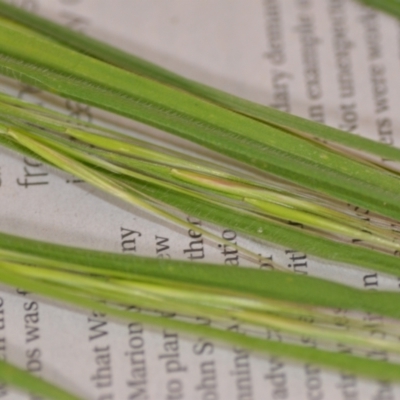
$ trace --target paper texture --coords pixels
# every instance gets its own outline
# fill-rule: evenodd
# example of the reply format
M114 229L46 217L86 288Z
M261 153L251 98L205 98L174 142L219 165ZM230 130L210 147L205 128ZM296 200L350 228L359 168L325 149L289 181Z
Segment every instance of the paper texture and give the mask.
M400 27L397 21L347 0L135 0L19 0L14 3L111 43L186 76L267 105L393 145L399 144L400 75L399 71ZM328 373L313 365L294 365L275 358L258 358L241 349L217 346L201 338L188 339L172 331L156 332L137 324L117 324L100 315L64 310L37 300L34 296L5 289L0 294L0 356L69 389L85 398L101 400L279 400L400 400L400 386L360 380L353 376L337 373ZM2 230L30 237L98 249L159 257L189 259L239 265L246 264L235 254L229 254L204 242L196 254L191 250L189 232L156 222L152 217L112 199L72 177L2 149L0 153L0 217ZM253 245L260 254L259 268L267 268L270 257L298 273L328 276L368 289L397 288L398 282L379 275L356 270L345 270L318 262L304 254L288 249L281 250ZM70 101L51 99L26 86L0 78L5 90L24 99L65 108L66 112L79 118L101 123L115 122L121 129L135 129L157 138L163 133L123 120L116 119ZM0 388L0 399L34 399L7 388ZM217 234L240 245L246 242L235 231L225 230ZM375 324L374 316L365 315L365 322ZM370 355L378 359L385 359L384 353ZM305 345L316 345L304 337ZM266 336L280 333L265 331Z

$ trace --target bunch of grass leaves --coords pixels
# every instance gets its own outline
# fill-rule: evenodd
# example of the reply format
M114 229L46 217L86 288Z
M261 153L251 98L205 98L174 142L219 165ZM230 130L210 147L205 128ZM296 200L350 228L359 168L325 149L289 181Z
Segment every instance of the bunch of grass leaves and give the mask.
M394 163L400 161L399 150L269 109L188 80L0 1L0 69L2 73L37 87L138 120L197 143L228 157L230 162L209 162L149 144L94 125L84 123L4 95L0 96L0 141L3 145L50 163L120 198L181 226L189 226L180 216L182 212L266 242L272 242L334 261L372 269L394 275L398 274L400 202L399 173ZM119 319L133 319L156 326L163 326L237 345L256 351L314 363L382 380L400 381L400 366L397 362L399 333L397 301L397 293L368 293L317 279L286 274L243 269L126 257L41 243L2 234L0 238L0 281L73 305L104 312ZM390 318L380 328L387 336L386 340L372 339L357 313L345 320L346 330L341 329L331 309L337 308L376 313ZM262 336L266 328L281 330L287 339L282 343L266 341ZM387 351L390 355L388 364L363 357L371 348ZM320 348L303 348L298 341L298 335L307 335L321 342ZM333 352L337 342L356 348L354 355ZM246 326L246 334L226 330L233 320ZM211 318L211 326L194 324L193 316ZM368 221L354 211L358 206L369 210ZM29 390L31 382L20 381L11 383ZM239 248L244 257L255 258L255 254L244 248ZM133 304L141 310L138 314L127 311ZM168 318L159 313L177 313L179 318ZM210 231L202 230L211 240L217 240ZM36 390L45 396L47 386ZM0 379L8 380L6 372Z
M0 13L7 17L0 20L0 56L2 73L75 100L91 104L140 121L193 141L228 157L242 168L254 171L257 176L248 186L246 175L235 181L232 171L221 177L210 174L211 166L200 171L181 170L172 164L156 166L154 162L147 163L148 169L145 182L139 178L132 158L109 154L112 140L96 140L97 155L81 151L83 141L91 142L90 132L79 132L79 126L73 134L78 146L73 149L69 143L53 140L43 131L39 139L33 139L26 126L20 126L20 130L5 129L14 142L23 141L24 145L56 165L63 167L88 181L86 165L89 161L110 174L107 183L109 191L149 208L158 206L143 199L150 197L179 208L185 213L263 240L271 241L334 261L360 265L390 273L396 273L398 262L397 232L393 228L400 219L400 191L397 171L381 159L400 161L399 150L254 104L187 80L140 61L79 34L0 2ZM351 211L347 203L370 211L372 224L365 225L357 215L347 218ZM262 188L266 179L277 187L273 199L267 198ZM54 146L74 164L55 160ZM190 191L194 187L203 187L193 202ZM134 181L137 192L121 189ZM299 201L297 205L288 200L288 193L296 195ZM231 199L226 205L220 201L222 195ZM93 171L91 179L99 184L97 174ZM115 66L107 59L115 57ZM235 206L235 219L231 218L232 210ZM332 237L340 237L341 241L331 241ZM44 154L49 145L53 150ZM100 54L106 61L99 60ZM166 184L160 189L161 181Z
M296 361L309 362L348 373L388 381L400 381L400 365L397 361L400 348L398 337L400 333L398 301L399 294L384 292L367 292L315 278L272 271L267 273L260 270L137 257L65 247L4 234L0 234L0 281L9 285L21 288L57 301L104 313L119 320L140 322L152 326L176 330L192 335L196 335L244 348L260 354L273 355ZM378 329L385 337L384 341L371 335L359 312L368 312L385 316ZM385 351L389 358L388 362L379 361L366 357L372 351ZM267 330L280 331L283 341L266 340ZM300 337L318 340L318 348L303 347ZM355 311L346 317L338 317L333 310L339 308ZM12 383L28 390L32 389L29 382L17 381ZM338 343L345 348L352 348L352 353L336 352ZM199 324L199 319L210 320L210 324ZM240 324L241 330L231 329Z

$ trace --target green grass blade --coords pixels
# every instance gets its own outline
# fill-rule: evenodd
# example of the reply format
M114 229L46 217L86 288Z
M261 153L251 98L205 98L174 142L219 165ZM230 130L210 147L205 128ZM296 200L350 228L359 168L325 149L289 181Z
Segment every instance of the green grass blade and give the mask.
M225 331L203 325L197 325L177 320L140 313L132 313L91 300L76 294L76 291L72 292L59 287L19 276L4 270L0 270L0 279L7 284L18 287L76 306L105 313L111 316L127 321L135 321L166 329L172 329L193 335L201 336L233 345L239 346L258 353L283 357L287 359L313 363L323 366L367 377L389 381L400 381L400 365L379 361L364 358L342 353L334 353L285 343L273 342L229 331Z
M398 0L358 0L362 3L368 6L373 7L399 18L400 16L400 4Z
M340 235L346 237L349 241L357 239L365 244L370 243L381 247L389 252L394 252L400 249L400 239L392 229L388 230L380 229L365 221L350 216L321 206L316 205L309 201L263 189L256 186L252 186L252 182L238 183L231 180L187 171L181 171L174 169L172 174L185 182L190 182L202 187L236 198L244 203L253 205L256 213L265 213L265 216L302 225L303 230L316 229L327 235Z
M400 319L400 311L397 305L400 293L366 292L316 278L272 271L267 272L260 270L244 268L234 268L226 266L194 263L182 261L158 260L141 257L134 257L123 255L83 249L73 249L69 247L41 242L0 233L0 249L30 257L38 257L42 259L56 262L76 264L96 268L100 270L117 271L139 275L151 278L164 279L183 284L196 284L219 289L236 291L250 295L262 296L279 300L295 302L319 307L353 309L380 314Z
M130 257L119 256L112 254L98 253L89 251L73 249L68 248L67 252L65 247L51 245L43 243L34 242L27 240L13 238L9 236L5 236L1 239L11 239L12 245L17 248L20 246L24 248L24 252L21 261L25 262L26 257L30 257L31 252L29 248L29 244L35 244L34 249L40 253L40 247L43 252L43 258L50 261L52 256L58 253L61 260L61 266L63 269L68 267L65 263L76 255L80 253L85 256L84 260L89 261L92 265L96 265L96 268L100 266L96 262L101 260L103 262L105 261L104 267L108 269L113 268L124 272L133 271L137 274L138 272L143 275L144 280L148 277L152 278L151 274L158 279L163 275L163 270L162 265L167 266L166 270L167 274L163 277L170 279L174 282L179 281L179 278L173 273L173 265L175 268L177 263L172 263L158 262L154 260L147 260L138 258L134 260ZM315 280L316 284L318 281L318 288L315 289L326 299L328 292L334 296L330 305L338 306L340 307L346 304L346 297L348 301L347 305L355 306L356 309L369 310L375 312L379 309L388 315L393 315L393 305L396 304L395 299L399 299L399 294L389 293L377 293L378 297L370 297L371 293L368 293L353 289L345 288L339 285L335 285L319 280ZM225 289L231 285L225 283L229 282L228 276L232 277L232 269L228 268L213 266L214 270L211 274L207 273L207 266L181 263L183 267L188 274L189 279L182 279L182 275L180 278L180 283L185 284L192 282L195 282L197 286L199 282L198 278L202 276L207 277L215 283L215 278L218 273L218 268L224 268L226 275L221 281L219 285L214 286L215 289L219 287ZM285 282L284 278L280 280L281 286L277 292L276 289L276 282L270 286L271 282L270 282L272 274L261 271L254 270L254 271L241 271L245 273L243 276L249 277L254 272L259 276L256 281L260 283L262 274L266 277L268 282L264 281L263 284L262 296L271 296L276 297L288 296L292 298L293 294L293 287L288 287L287 283L293 281L293 278ZM125 295L125 296L117 291L117 297L109 297L106 295L111 293L104 288L100 288L100 292L96 296L102 299L106 298L120 302L128 301L130 303L134 301ZM43 279L52 281L50 286L53 290L57 284L65 287L69 279L65 277L61 277L61 279L57 281L52 280L53 276L49 272L42 276ZM286 329L295 329L295 327L287 324L283 319L281 323L277 318L265 320L264 316L264 323L271 324L276 327L276 325ZM304 329L312 335L329 337L327 331L310 330L302 325L298 329ZM34 271L34 275L30 276L31 287L28 289L32 289L38 293L47 294L42 291L36 291L40 290L41 286L37 287L38 282L37 282L31 278L37 275ZM20 278L14 278L10 282L10 278L7 278L7 273L3 269L0 275L4 278L6 283L17 282L19 287L21 283ZM360 344L364 342L350 336L348 339L346 335L342 337L343 341L350 340L353 344L356 343ZM236 314L247 322L257 322L251 315L247 314L243 316ZM90 279L83 285L78 283L79 292L83 293L85 292L84 288L88 283L90 286L92 281ZM312 286L307 283L307 288L303 287L303 293L305 293L305 288L309 296L312 291ZM301 283L298 278L302 277L294 277L295 282L293 282L297 287L301 287ZM254 282L249 282L251 289L249 290L249 294L254 292L255 287ZM147 265L143 268L138 270L138 264L140 264L144 261ZM193 274L192 267L196 269L200 269L200 275ZM235 284L243 285L243 278L238 278ZM124 260L126 265L121 268L121 264L116 261ZM331 290L335 287L340 290L333 294ZM162 287L167 288L172 284L164 283ZM18 268L14 268L9 272L13 271L14 276L16 271L18 272ZM282 294L286 288L290 291L286 294ZM111 261L108 256L113 258L115 262L109 262ZM332 361L325 360L330 366ZM296 303L300 299L295 296ZM270 289L275 285L275 291ZM198 307L200 313L201 313L202 307ZM31 263L36 261L30 258L30 259ZM214 332L211 332L214 339L215 337ZM52 262L57 265L56 259ZM73 293L77 293L76 287ZM91 292L94 296L97 292ZM390 345L383 343L385 347ZM62 255L59 251L65 252ZM308 279L304 282L311 282ZM352 298L349 300L349 293ZM398 314L397 306L395 308L397 313ZM376 342L376 345L383 345ZM56 292L60 292L59 287ZM310 295L314 298L314 293ZM94 256L96 254L98 261ZM153 324L155 321L149 321ZM193 333L195 332L195 328L193 328ZM117 314L111 313L112 316ZM291 351L290 348L285 350ZM6 242L2 240L0 243ZM112 273L116 273L111 269ZM94 272L87 271L92 274ZM363 296L364 292L367 296ZM358 298L358 302L354 300ZM258 352L262 349L258 348ZM4 255L7 259L7 254ZM328 284L329 288L325 285ZM150 265L152 264L158 264L156 265ZM179 271L178 275L181 275ZM196 310L196 306L195 308L192 310ZM335 335L333 332L333 338ZM338 337L341 337L339 333ZM319 300L318 303L320 305Z
M52 400L82 400L81 398L69 393L66 391L40 378L39 378L28 372L18 368L7 362L0 360L0 381L13 387L21 390L34 396L39 396L42 398Z
M69 265L64 261L60 262L48 260L16 253L2 252L0 258L12 261L14 263L1 262L2 271L7 270L11 273L27 276L32 281L38 280L49 283L53 287L60 286L65 289L70 288L75 293L117 303L167 311L173 311L191 315L210 317L215 320L232 317L238 321L264 326L298 334L302 333L323 340L331 339L347 344L372 347L398 352L396 344L389 341L373 340L369 337L363 337L362 332L342 332L330 329L325 325L324 329L291 319L283 318L263 313L259 311L269 311L270 307L265 308L263 300L252 295L244 296L234 292L214 290L194 284L177 284L173 281L169 282L158 278L149 278L145 276L129 275L126 270L122 275L113 270L111 265L108 270L98 270L84 266L74 265ZM50 269L34 268L16 264L20 262L24 263L29 260L30 264L45 267ZM71 271L79 274L72 276ZM295 317L297 311L292 310ZM280 311L280 305L275 311ZM82 273L90 275L85 277ZM302 315L302 310L297 316Z
M344 263L362 266L395 275L399 274L400 262L398 256L385 254L351 244L347 244L333 241L291 225L256 216L240 209L229 208L223 205L213 203L211 208L205 200L199 199L194 203L191 198L182 193L178 195L170 191L166 191L152 185L135 182L137 189L151 197L154 197L167 204L174 205L187 214L211 222L220 226L228 227L251 237L260 239L294 249L318 256L322 258ZM233 222L232 213L236 214Z
M113 295L117 294L118 302L138 305L149 308L154 308L170 312L182 312L182 306L187 310L188 302L190 305L190 315L199 315L204 312L202 304L217 306L223 309L223 319L227 318L226 307L232 312L237 313L239 308L245 311L254 311L259 314L254 314L252 318L257 317L261 312L284 317L292 320L313 321L315 325L321 324L325 327L337 327L338 320L335 315L327 314L325 310L294 303L224 290L191 283L180 283L170 280L134 274L127 271L116 271L111 266L107 269L103 269L53 260L30 255L0 250L0 259L9 262L25 265L30 265L44 269L41 273L42 280L48 281L55 280L50 270L62 271L100 279L105 284L115 282L118 290L113 290ZM142 290L146 291L155 289L155 294L163 299L156 306L142 303L137 304L138 300L132 301L124 294L126 289L131 288L135 290L137 286ZM352 333L365 331L365 323L355 318L347 317L345 323L347 327L352 329ZM380 330L388 335L398 335L400 328L394 322L388 323L380 323ZM37 268L27 270L29 276L37 278ZM101 287L101 292L95 295L102 299L105 288ZM72 280L68 278L60 280L62 285ZM245 315L234 315L243 321L247 314ZM211 316L208 309L204 317ZM119 291L119 286L123 287L123 291ZM110 298L106 298L114 301L116 297ZM256 325L257 320L251 320ZM73 278L71 283L76 284Z
M237 293L214 291L194 285L159 284L142 279L123 280L106 278L99 274L90 276L73 273L69 271L43 268L37 266L33 267L0 261L0 267L14 273L55 286L60 286L80 293L99 300L124 306L134 305L143 309L155 310L193 317L209 318L213 321L229 323L233 320L239 323L251 324L260 327L278 330L283 333L307 336L319 340L323 343L339 342L347 346L354 346L365 349L374 349L400 353L400 346L396 341L372 338L369 334L368 329L345 331L326 325L321 327L300 320L300 315L290 318L266 312L269 300L253 297L241 296Z

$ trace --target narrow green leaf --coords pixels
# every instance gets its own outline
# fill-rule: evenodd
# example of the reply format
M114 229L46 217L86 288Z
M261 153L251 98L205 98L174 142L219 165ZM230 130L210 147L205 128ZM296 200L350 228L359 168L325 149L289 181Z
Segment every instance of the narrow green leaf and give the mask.
M393 340L372 338L368 330L345 331L326 325L321 327L316 325L301 321L299 315L295 318L287 318L268 311L269 299L264 299L253 296L241 296L234 292L213 290L197 285L177 285L172 282L165 282L161 284L143 279L104 279L102 275L87 276L66 271L35 267L31 267L10 263L0 262L0 266L12 272L34 279L75 290L82 294L88 293L99 300L126 306L134 305L141 308L163 311L189 316L196 316L210 319L215 322L222 321L226 323L232 320L239 323L245 323L271 329L275 329L281 332L311 337L319 340L323 343L329 341L339 342L345 345L361 347L368 349L372 348L396 353L400 353L400 345Z
M45 260L82 265L103 270L110 270L136 274L159 279L165 279L186 284L197 284L220 289L237 291L251 295L258 295L285 301L291 301L312 306L332 308L355 309L368 312L373 312L395 318L400 318L400 311L397 305L400 294L387 292L368 292L348 287L335 283L312 277L284 273L276 271L267 271L245 268L234 268L226 266L206 264L199 264L182 261L163 260L129 256L83 249L74 249L64 246L51 244L0 233L0 249L31 257L38 257Z
M185 333L204 337L242 347L259 353L283 357L287 359L313 363L330 368L339 369L344 372L351 373L356 373L363 376L388 381L398 381L400 377L400 365L363 358L343 353L335 353L307 347L261 339L230 331L226 331L203 325L197 325L173 319L141 313L134 313L113 307L82 297L74 291L69 291L57 286L22 277L5 270L0 270L0 279L7 284L18 287L71 304L91 310L95 310L126 321L135 321L162 328L178 330Z
M397 0L359 0L359 1L368 6L373 7L390 14L396 17L400 17L400 2Z
M81 398L69 393L66 391L42 379L37 377L30 373L14 366L6 361L0 360L0 381L21 390L34 396L39 396L51 400L82 400Z

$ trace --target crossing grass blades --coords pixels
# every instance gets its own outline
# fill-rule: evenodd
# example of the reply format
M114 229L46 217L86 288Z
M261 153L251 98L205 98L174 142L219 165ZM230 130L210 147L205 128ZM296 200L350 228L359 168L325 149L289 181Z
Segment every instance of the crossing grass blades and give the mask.
M6 95L0 95L0 144L68 172L116 197L181 227L191 228L182 215L190 215L216 226L234 230L247 238L295 249L335 263L353 265L397 277L400 264L400 209L399 150L264 107L186 79L121 51L0 1L0 72L41 89L142 122L193 142L220 154L228 161L211 162L127 136L115 131L79 121ZM256 353L273 355L386 381L400 381L400 366L398 362L400 326L399 294L390 292L366 292L320 279L292 274L276 263L270 271L134 257L65 247L0 233L0 282L27 290L55 301L105 313L119 320L141 322L150 326L168 328L248 349ZM9 384L48 398L73 399L77 397L4 362L0 362L0 379ZM365 327L359 312L375 313L387 317L380 327L386 340L374 338ZM377 361L365 357L372 348L389 353L389 362ZM262 333L266 328L280 331L285 339L281 342L266 340ZM319 341L317 349L301 346L301 335ZM247 334L226 330L232 320L243 325ZM258 256L249 249L238 247L240 255L256 262ZM338 308L352 311L340 323L332 310ZM203 226L198 230L216 244L222 241ZM336 353L337 343L354 348L353 354ZM195 324L195 317L211 318L210 326ZM379 5L388 4L387 11L397 10L396 2L380 1ZM369 211L367 220L356 211L359 207ZM126 311L131 304L140 307L141 313ZM177 313L178 318L165 318L163 312Z

